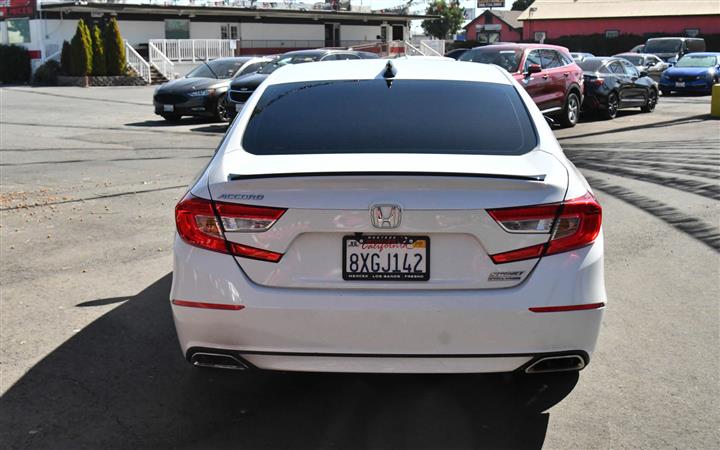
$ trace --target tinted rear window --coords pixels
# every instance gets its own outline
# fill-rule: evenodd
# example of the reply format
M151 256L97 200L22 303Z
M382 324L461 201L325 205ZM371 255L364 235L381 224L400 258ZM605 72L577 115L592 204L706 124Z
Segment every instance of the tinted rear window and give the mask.
M278 84L269 86L258 101L244 133L243 146L246 151L259 155L354 153L414 153L519 155L529 151L536 146L535 130L520 96L511 85L458 81L416 80L396 80L389 89L383 79Z
M594 72L598 70L603 64L605 60L599 59L587 59L577 64L586 72Z

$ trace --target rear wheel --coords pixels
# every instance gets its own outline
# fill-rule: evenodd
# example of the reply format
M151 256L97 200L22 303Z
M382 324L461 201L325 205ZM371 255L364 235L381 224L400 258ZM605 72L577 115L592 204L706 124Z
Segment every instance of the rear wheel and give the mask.
M604 117L607 119L613 119L617 116L617 112L619 108L619 100L615 92L609 94L607 102L607 106L604 112Z
M655 109L658 99L658 93L655 89L651 89L648 95L647 102L644 106L641 107L641 111L645 113L650 113Z
M580 107L580 103L579 96L574 92L570 92L567 96L563 113L560 119L561 125L566 128L573 127L577 124L579 117Z
M166 113L161 116L166 120L172 122L176 122L180 121L182 117L180 114L174 113L170 114Z

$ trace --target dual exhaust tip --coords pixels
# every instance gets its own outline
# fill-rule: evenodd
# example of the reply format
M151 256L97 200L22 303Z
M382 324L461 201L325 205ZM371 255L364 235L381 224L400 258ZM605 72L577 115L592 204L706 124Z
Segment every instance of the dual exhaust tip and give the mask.
M584 368L586 364L585 359L581 356L577 354L570 354L568 355L561 355L541 357L530 363L523 371L528 374L547 373L574 371L578 371Z
M214 353L206 352L194 352L190 358L190 363L197 367L203 367L219 369L240 370L248 370L248 365L238 358L229 354Z

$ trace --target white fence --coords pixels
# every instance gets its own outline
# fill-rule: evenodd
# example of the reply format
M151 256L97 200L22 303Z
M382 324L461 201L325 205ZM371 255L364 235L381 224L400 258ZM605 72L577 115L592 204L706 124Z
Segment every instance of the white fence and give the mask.
M149 63L161 74L167 79L171 80L175 78L175 67L173 62L154 44L151 41L148 45L148 49Z
M125 40L125 51L127 64L141 77L149 84L152 82L151 75L150 64L141 57L129 43Z
M151 39L149 42L150 49L153 46L166 57L169 61L173 62L190 61L188 62L205 61L217 58L234 56L235 40L219 39Z

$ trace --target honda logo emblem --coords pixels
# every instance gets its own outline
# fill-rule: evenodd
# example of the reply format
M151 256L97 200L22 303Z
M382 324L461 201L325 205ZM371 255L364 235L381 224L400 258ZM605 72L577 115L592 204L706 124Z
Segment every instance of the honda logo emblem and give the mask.
M375 228L388 229L397 228L401 222L401 207L397 205L374 205L370 208L371 216L371 223Z

